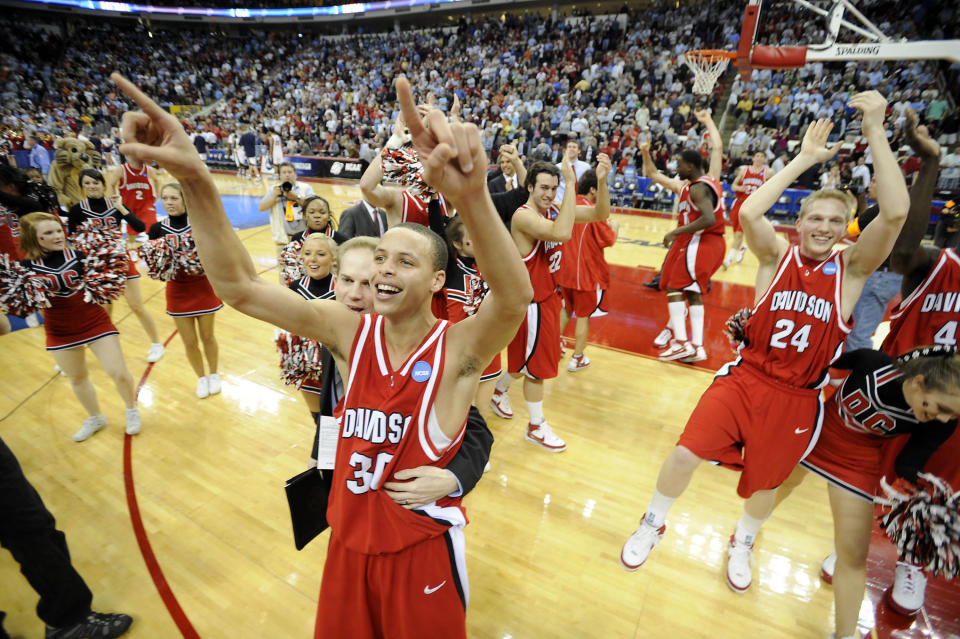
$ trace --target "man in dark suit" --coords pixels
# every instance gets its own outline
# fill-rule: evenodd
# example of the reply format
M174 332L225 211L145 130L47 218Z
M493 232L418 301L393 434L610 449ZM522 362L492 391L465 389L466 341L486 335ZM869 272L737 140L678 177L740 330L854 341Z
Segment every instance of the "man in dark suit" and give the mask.
M384 210L374 207L361 199L357 204L343 211L340 216L338 232L348 238L364 235L368 236L379 237L387 230L387 218Z
M504 145L501 149L499 160L499 174L488 181L488 189L491 194L496 193L501 193L517 189L520 185L516 169L514 166L513 158L518 154L510 152L503 152L510 145Z

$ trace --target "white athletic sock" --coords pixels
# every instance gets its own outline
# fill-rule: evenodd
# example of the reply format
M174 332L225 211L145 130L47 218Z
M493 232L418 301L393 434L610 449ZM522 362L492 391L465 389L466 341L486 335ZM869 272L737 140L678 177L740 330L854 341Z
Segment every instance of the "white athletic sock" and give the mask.
M660 493L655 489L654 493L644 517L644 522L655 528L659 528L664 525L666 517L670 509L676 500L676 498L670 498Z
M691 342L698 347L703 345L704 330L705 308L703 305L693 305L691 304L689 308L691 331Z
M687 341L687 336L685 315L686 307L685 301L668 302L668 308L670 319L670 324L673 331L674 338L681 342Z
M725 260L725 262L731 262L734 258L736 254L736 249L731 248L729 251Z
M504 373L498 380L495 386L496 390L503 392L507 392L509 389L514 379L509 373Z
M543 402L542 401L534 402L526 401L527 404L530 424L538 425L544 422L545 418L543 412Z
M744 512L737 524L735 535L737 542L748 545L752 545L763 524L767 518L759 519L753 517Z

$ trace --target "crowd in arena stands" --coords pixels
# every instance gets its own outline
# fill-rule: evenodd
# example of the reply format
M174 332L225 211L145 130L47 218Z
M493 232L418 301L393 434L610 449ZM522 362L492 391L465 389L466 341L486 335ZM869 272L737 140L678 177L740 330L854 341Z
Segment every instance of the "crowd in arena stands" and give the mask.
M613 17L565 16L556 22L534 14L456 23L442 28L341 36L262 29L222 34L188 27L150 31L142 23L84 19L5 22L0 28L16 46L2 54L2 125L8 148L52 147L55 138L72 131L110 149L116 137L117 115L127 107L108 80L109 71L118 70L169 105L197 105L205 110L186 116L188 130L229 151L241 128L249 128L263 141L277 132L287 154L349 156L370 160L389 136L395 113L392 79L402 72L444 111L458 98L464 119L480 124L485 147L493 157L501 144L511 141L527 159L559 160L561 143L571 134L580 138L585 161L592 162L599 152L609 153L617 169L640 164L639 144L648 140L661 169L679 148L701 148L704 138L693 115L692 76L679 58L687 48L734 48L739 37L742 2L718 2L710 12L665 1ZM816 63L794 71L757 70L746 84L733 72L724 77L714 99L732 82L728 104L713 104L715 121L725 109L738 125L726 145L727 169L762 150L772 164L792 149L810 121L820 116L835 119L834 138L862 147L858 119L845 104L851 93L876 87L889 98L894 132L901 128L905 108L910 105L951 153L956 151L958 115L938 86L939 74L955 70L934 60L912 63ZM957 25L957 9L901 12L890 2L875 2L867 13L893 35L943 37ZM761 37L785 44L822 38L821 19L811 14L799 20L781 3L763 21Z

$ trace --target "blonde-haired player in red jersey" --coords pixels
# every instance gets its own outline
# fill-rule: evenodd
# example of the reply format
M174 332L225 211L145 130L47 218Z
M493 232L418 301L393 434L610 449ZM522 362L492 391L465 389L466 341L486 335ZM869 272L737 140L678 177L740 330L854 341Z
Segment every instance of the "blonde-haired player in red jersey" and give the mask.
M753 155L752 164L740 166L734 180L731 185L731 189L736 193L736 198L729 212L730 223L734 232L734 239L729 252L723 262L723 267L728 268L735 259L737 263L742 262L746 249L743 245L743 230L740 223L739 216L740 207L747 197L758 189L774 173L766 164L766 155L762 152L758 152Z
M712 276L720 267L726 246L723 238L725 230L725 205L722 185L719 181L722 162L722 143L719 133L708 111L696 111L695 115L708 131L713 144L709 163L705 162L699 152L690 149L680 152L677 164L678 180L661 175L651 158L649 142L640 145L645 175L655 182L674 192L678 199L678 227L664 235L663 243L669 250L661 271L660 288L666 292L669 320L667 326L654 341L654 346L667 348L658 357L663 361L677 360L688 363L706 360L707 356L703 346L705 314L702 298ZM690 339L687 338L686 321L687 310L690 317Z
M576 206L576 180L569 156L564 156L559 171L555 165L541 161L535 162L527 172L526 186L529 196L527 203L516 210L512 216L510 232L525 264L534 293L523 323L510 344L508 351L508 372L498 380L490 404L496 414L505 419L513 416L507 393L512 381L523 376L523 392L529 415L525 439L551 452L561 452L566 449L566 442L555 434L545 418L543 410L543 380L557 377L560 358L560 303L555 276L562 261L562 244L570 239L574 222L604 221L609 215L609 190L607 182L611 164L608 156L599 153L597 167L598 197L597 206ZM561 176L566 185L563 201L558 209L554 201Z
M484 366L511 341L533 294L525 269L486 189L487 158L475 125L451 123L436 109L420 120L409 84L403 76L397 80L397 94L428 183L441 190L456 207L470 233L477 260L491 291L476 314L453 325L435 319L430 310L432 295L443 287L447 245L426 227L404 223L381 236L374 255L374 314L360 316L334 300L306 300L281 285L261 279L224 211L216 185L178 120L116 73L113 79L144 111L123 114L123 153L143 161L156 160L179 180L190 208L198 253L217 295L244 313L323 343L337 360L347 384L327 518L332 528L320 596L318 636L334 637L418 639L466 637L465 608L467 597L462 530L466 518L457 498L447 498L413 510L404 509L379 488L400 468L445 464L459 448L464 424Z
M839 146L825 147L833 123L823 119L808 127L798 156L747 199L740 212L747 243L759 262L756 283L756 305L744 328L745 340L735 361L723 366L690 417L675 449L662 465L654 494L639 527L623 546L620 562L628 571L640 568L664 534L667 511L684 491L699 464L706 459L742 472L737 492L747 502L728 549L726 581L735 592L745 592L752 582L752 548L758 530L773 508L777 488L816 443L823 416L820 389L828 382L827 367L838 356L849 329L848 321L868 275L888 256L906 217L910 202L906 186L883 129L886 101L876 90L855 95L848 104L862 111L864 131L873 155L878 178L879 217L865 230L858 243L841 253L833 246L844 237L853 202L846 193L832 190L818 191L805 200L797 224L800 244L787 245L763 215L802 172L835 156Z
M124 206L139 219L144 223L147 230L157 223L156 202L158 192L157 185L156 172L150 165L142 164L131 158L127 158L123 164L110 169L106 177L107 181L107 192L112 196L119 195ZM128 235L138 235L132 228L128 227ZM146 240L145 234L137 239Z

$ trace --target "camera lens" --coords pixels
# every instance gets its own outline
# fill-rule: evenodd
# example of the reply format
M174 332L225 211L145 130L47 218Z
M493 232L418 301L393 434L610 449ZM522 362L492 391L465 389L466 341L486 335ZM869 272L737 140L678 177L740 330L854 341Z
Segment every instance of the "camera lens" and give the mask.
M292 190L293 186L291 182L287 181L281 184L281 190L285 192L288 192Z

